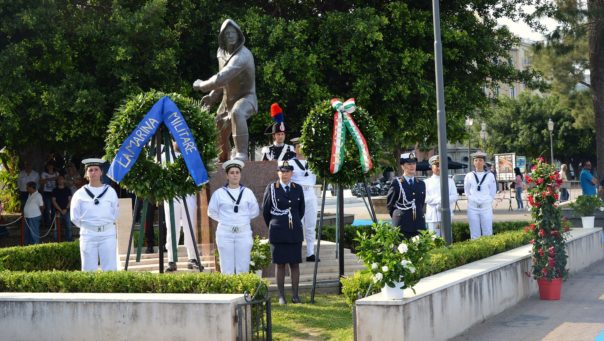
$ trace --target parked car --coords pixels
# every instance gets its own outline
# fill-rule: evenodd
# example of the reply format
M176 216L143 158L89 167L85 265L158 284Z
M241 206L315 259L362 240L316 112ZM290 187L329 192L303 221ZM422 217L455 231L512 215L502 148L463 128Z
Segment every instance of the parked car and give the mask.
M464 184L465 174L455 174L453 177L454 182L457 189L458 194L461 195L464 193Z

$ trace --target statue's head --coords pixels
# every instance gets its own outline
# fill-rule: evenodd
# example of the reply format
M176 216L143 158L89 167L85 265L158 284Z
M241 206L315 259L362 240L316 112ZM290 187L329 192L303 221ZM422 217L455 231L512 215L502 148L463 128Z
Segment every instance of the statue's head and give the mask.
M227 19L222 24L219 36L219 44L221 48L230 53L231 53L237 50L243 45L245 40L242 32L238 25L231 19Z

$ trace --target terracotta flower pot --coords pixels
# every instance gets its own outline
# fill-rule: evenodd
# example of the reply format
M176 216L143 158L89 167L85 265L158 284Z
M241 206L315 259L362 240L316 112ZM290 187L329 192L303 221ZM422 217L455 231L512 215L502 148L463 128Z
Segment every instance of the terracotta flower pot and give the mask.
M560 300L561 295L562 279L560 278L555 278L550 281L546 279L538 279L539 293L541 300Z

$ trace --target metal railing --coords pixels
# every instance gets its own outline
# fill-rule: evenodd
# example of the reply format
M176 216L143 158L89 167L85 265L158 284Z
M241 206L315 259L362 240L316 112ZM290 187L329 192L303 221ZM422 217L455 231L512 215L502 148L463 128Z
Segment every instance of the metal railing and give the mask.
M244 293L245 303L238 304L236 308L236 314L238 326L237 341L250 340L272 340L271 304L266 283L262 282L258 287L254 295L250 296L247 292Z

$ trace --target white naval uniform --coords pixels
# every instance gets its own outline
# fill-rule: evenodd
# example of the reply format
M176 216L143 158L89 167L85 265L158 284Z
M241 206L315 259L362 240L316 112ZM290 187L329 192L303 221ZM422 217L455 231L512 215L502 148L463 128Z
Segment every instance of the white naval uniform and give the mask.
M188 221L184 205L181 198L176 198L173 200L174 206L175 235L177 239L177 245L182 229L184 236L184 244L187 251L187 255L189 260L197 259L194 246L195 238L191 234L191 229L189 228ZM168 262L175 262L175 256L172 247L171 218L170 220L169 202L164 200L164 209L166 225L166 248L168 251ZM188 195L185 198L194 234L195 232L197 213L196 195Z
M496 195L497 186L493 172L481 172L469 172L464 179L464 190L468 199L468 219L470 230L471 239L475 239L481 236L492 235L492 226L493 214L492 203ZM482 181L480 192L478 190L478 183ZM475 180L477 176L478 182ZM483 177L485 177L483 182Z
M70 210L70 216L73 223L80 228L80 248L82 267L82 271L98 271L99 258L102 271L117 271L117 254L116 239L117 237L115 223L118 213L118 198L114 189L107 185L99 187L94 187L86 185L76 191L71 199ZM102 197L98 198L98 205L94 205L94 201L84 189L87 188L95 197L99 196L107 187L107 191Z
M424 180L426 187L426 213L425 218L429 231L435 232L437 236L441 236L441 231L440 227L441 221L441 199L440 180L440 176L436 175L432 175L429 179ZM458 198L457 190L454 181L450 178L448 178L449 201L451 214L451 220L453 216L453 209Z
M314 186L316 183L316 175L309 169L307 160L292 159L289 164L294 167L292 175L291 181L301 186L304 193L305 209L303 221L305 241L306 241L306 253L307 257L314 254L314 247L316 239L316 231L315 231L317 219L317 198L314 190ZM301 168L298 162L299 162L302 166ZM306 177L305 174L309 174Z
M259 215L259 206L256 198L252 191L248 188L241 186L233 189L226 187L219 188L212 195L208 207L208 216L218 222L216 234L216 241L220 257L220 262L221 272L226 274L241 273L249 272L250 262L250 254L253 244L251 225L251 220ZM237 212L235 212L235 203L241 193L241 199L238 205Z

